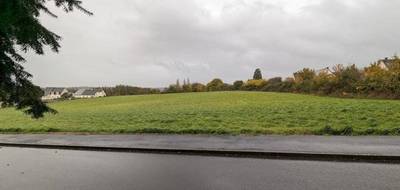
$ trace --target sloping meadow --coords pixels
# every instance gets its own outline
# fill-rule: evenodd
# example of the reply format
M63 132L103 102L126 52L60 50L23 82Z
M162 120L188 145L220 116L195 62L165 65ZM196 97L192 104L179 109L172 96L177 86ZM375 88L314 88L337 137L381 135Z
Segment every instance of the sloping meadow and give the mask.
M60 132L95 133L165 133L188 134L302 134L329 135L400 135L400 101L392 100L346 99L295 94L283 93L253 92L206 92L204 93L187 93L152 95L125 96L75 100L57 102L48 104L60 112L54 116L50 114L41 119L35 120L12 108L0 109L0 132L7 133L37 133Z

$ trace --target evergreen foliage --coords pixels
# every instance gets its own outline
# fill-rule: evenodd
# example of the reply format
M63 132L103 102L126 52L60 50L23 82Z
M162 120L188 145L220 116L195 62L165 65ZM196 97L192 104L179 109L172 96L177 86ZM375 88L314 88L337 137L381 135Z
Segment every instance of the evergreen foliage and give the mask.
M261 80L262 78L261 70L258 68L257 68L254 73L253 78L253 80Z
M42 90L31 82L32 75L27 72L21 64L26 61L19 52L25 52L32 50L37 54L44 54L44 46L49 46L53 52L58 52L60 47L59 41L61 37L46 28L40 23L38 19L41 13L45 13L55 17L57 16L49 10L46 5L49 0L1 0L0 3L0 101L2 106L14 106L18 109L25 109L25 113L29 114L35 118L43 117L44 112L57 113L52 109L42 102L40 98L43 94ZM65 12L69 12L78 9L89 15L93 14L81 6L81 1L77 0L52 0L57 7L61 7Z

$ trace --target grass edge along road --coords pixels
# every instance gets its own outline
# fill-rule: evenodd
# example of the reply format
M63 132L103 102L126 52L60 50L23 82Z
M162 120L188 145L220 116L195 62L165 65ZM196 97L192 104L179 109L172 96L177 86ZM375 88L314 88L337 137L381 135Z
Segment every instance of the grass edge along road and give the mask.
M400 135L400 101L392 100L348 99L286 93L258 92L215 92L125 96L55 102L49 105L60 112L56 115L46 115L44 119L34 120L12 108L0 109L0 133L38 133L59 132L111 134L126 133L153 133L198 134L280 134L288 135L297 134L332 135Z

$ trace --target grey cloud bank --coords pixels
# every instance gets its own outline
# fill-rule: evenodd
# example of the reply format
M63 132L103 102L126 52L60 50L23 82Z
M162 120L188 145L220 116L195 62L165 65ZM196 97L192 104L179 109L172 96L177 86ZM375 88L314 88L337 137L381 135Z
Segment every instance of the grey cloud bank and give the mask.
M57 54L47 51L43 57L29 52L26 56L28 62L24 65L34 76L33 81L40 86L109 86L119 84L124 84L153 87L166 86L177 79L190 77L191 81L206 82L217 76L228 82L239 79L244 80L250 78L255 68L261 68L265 77L288 76L295 71L304 67L319 68L340 64L355 63L360 66L364 66L377 59L399 53L400 28L398 24L400 1L362 0L300 0L296 1L282 0L259 1L255 0L184 0L84 0L84 6L94 12L94 16L87 16L77 11L67 14L54 9L59 16L58 20L45 15L40 19L44 25L63 37L61 51Z

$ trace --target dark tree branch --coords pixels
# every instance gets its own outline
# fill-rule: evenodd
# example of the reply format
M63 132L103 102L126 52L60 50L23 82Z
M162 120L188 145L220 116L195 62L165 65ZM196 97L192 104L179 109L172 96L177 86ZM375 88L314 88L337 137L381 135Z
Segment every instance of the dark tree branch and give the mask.
M18 109L24 109L24 112L35 118L43 117L45 112L56 113L54 109L49 108L46 104L41 101L42 91L39 87L32 84L31 79L32 75L25 71L21 64L25 59L17 52L16 47L25 52L32 50L38 54L44 54L43 46L48 46L55 52L59 52L61 37L44 27L39 21L40 14L44 13L56 18L58 17L46 7L46 3L53 1L56 7L61 7L66 13L77 9L88 15L94 14L81 6L82 2L78 0L0 0L0 98L1 106L14 106Z

